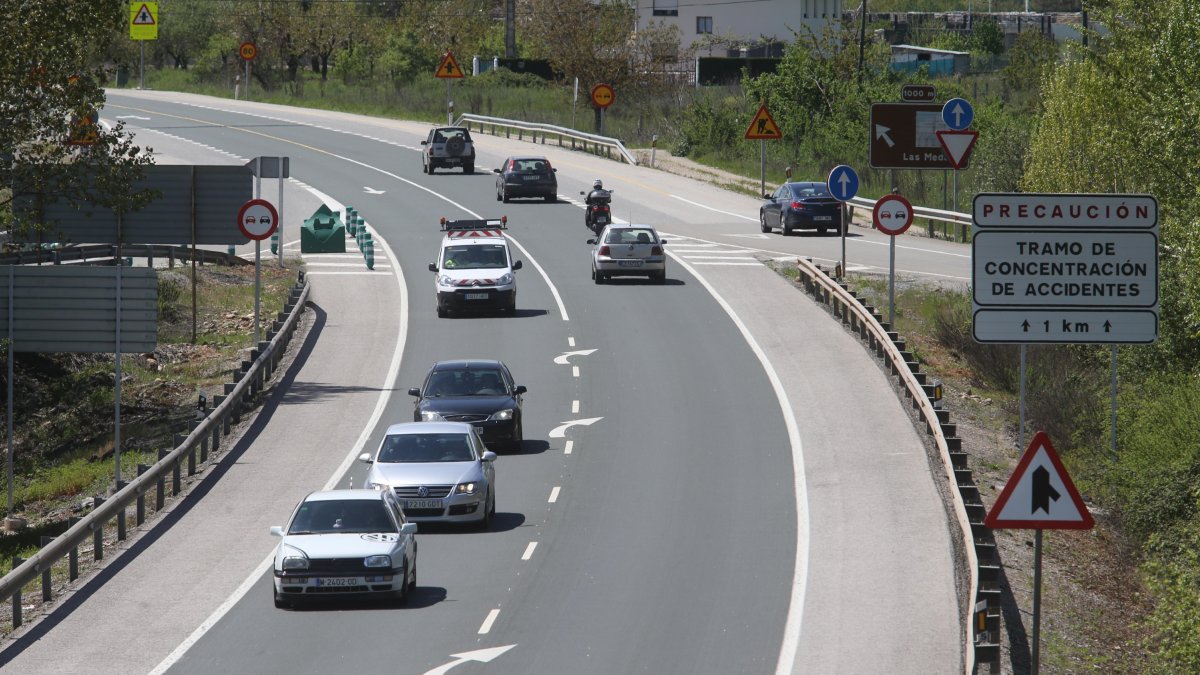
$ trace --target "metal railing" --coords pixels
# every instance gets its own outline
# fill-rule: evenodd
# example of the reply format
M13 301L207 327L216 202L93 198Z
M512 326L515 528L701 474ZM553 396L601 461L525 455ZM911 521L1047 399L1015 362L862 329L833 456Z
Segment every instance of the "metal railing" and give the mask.
M972 222L971 214L917 206L913 206L914 219L925 219L927 227L927 233L929 237L935 237L935 222L942 223L942 238L954 241L965 242L969 231L969 226ZM869 222L876 200L859 197L855 197L846 203L853 210L857 209L865 211ZM954 228L953 239L947 229L951 224Z
M136 525L142 525L146 494L155 490L156 510L163 508L166 482L170 476L172 495L179 495L184 463L189 477L196 473L198 449L200 465L208 461L211 441L211 452L217 452L222 437L230 433L232 423L239 421L247 397L257 395L273 375L296 328L311 290L302 270L283 311L277 317L267 335L250 353L251 360L243 361L237 381L224 384L224 395L214 396L215 407L202 413L204 418L191 422L188 435L176 434L174 450L160 450L158 462L149 466L139 466L139 475L131 481L119 483L117 491L106 499L96 498L91 512L79 519L72 519L71 524L63 534L43 543L42 548L25 561L15 557L13 570L0 579L0 602L12 599L13 630L21 626L21 590L41 575L43 601L51 601L51 569L64 557L70 557L70 577L72 581L78 577L78 546L89 538L94 538L94 559L102 559L103 530L110 520L117 519L117 540L126 539L127 519L126 509L136 502Z
M510 138L515 130L518 140L525 140L524 136L528 134L532 143L545 143L548 137L556 137L559 147L567 147L563 139L570 139L570 148L594 152L602 148L606 150L605 155L612 157L609 151L614 150L628 163L637 165L638 161L625 147L619 139L592 134L554 125L491 117L467 113L460 116L454 125L485 131L485 127L491 127L491 135L499 135L496 129L505 129L504 135Z
M951 533L960 552L956 564L965 559L966 589L959 585L961 597L960 619L964 636L963 668L966 675L975 673L979 664L998 664L1000 656L999 643L999 569L994 540L984 524L985 509L961 448L961 439L956 437L956 425L950 423L948 411L936 408L932 400L934 384L926 381L926 374L920 372L919 364L898 334L882 321L882 315L818 266L805 259L797 259L799 274L806 290L819 301L830 307L831 312L866 342L876 355L884 360L912 402L912 406L932 437L936 452L950 489L944 492L949 495L952 521L957 521L958 535Z
M63 262L113 259L118 255L117 246L110 244L89 244L85 245L69 245L56 248L21 250L4 253L0 253L0 264L11 265L38 264L42 263L59 264ZM172 265L176 262L184 263L192 259L193 249L185 246L142 244L125 244L120 247L120 256L146 258L152 267L155 258L168 260ZM249 265L253 262L225 252L198 248L194 250L198 262L202 264L235 265Z

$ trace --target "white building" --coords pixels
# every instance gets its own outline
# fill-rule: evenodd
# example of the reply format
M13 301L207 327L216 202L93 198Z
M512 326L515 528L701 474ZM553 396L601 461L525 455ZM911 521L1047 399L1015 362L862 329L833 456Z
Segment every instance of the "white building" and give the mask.
M794 39L794 30L804 33L807 28L819 34L828 23L836 23L842 12L844 0L628 0L637 7L638 25L643 26L652 21L676 25L681 30L681 46L687 48L711 36L747 44L756 44L764 42L789 43ZM720 47L700 50L714 56L725 56L724 49Z

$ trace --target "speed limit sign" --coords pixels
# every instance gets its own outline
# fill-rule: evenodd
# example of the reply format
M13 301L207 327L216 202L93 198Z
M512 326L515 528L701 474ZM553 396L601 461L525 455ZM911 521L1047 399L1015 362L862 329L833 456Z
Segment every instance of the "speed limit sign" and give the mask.
M238 212L237 221L238 227L245 236L252 240L264 240L270 237L277 227L279 217L276 208L268 201L261 199L254 199L245 203Z
M252 42L243 42L239 49L239 54L242 59L246 61L250 61L255 59L257 54L257 46Z

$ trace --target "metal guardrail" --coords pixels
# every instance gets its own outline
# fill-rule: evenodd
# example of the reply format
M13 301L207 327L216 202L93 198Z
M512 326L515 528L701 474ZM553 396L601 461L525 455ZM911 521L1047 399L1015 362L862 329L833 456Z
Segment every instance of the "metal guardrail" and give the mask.
M929 237L935 237L935 222L942 222L942 238L965 243L969 230L969 226L972 222L971 214L917 206L913 206L914 220L923 219L927 221L927 233ZM855 197L846 203L853 210L858 209L866 211L869 221L876 201L860 197ZM947 230L948 225L954 226L953 240Z
M456 126L465 126L470 130L474 124L482 131L487 125L492 128L491 135L497 135L496 128L504 128L506 137L510 137L515 129L519 140L523 140L526 133L531 135L531 142L537 143L540 138L543 145L547 137L557 136L559 147L565 147L564 138L571 139L570 148L578 149L577 142L585 152L589 150L589 145L593 148L604 148L617 151L626 162L637 166L638 161L625 147L620 139L592 134L554 125L491 117L467 113L461 115L455 123Z
M0 602L12 599L13 629L21 625L21 589L42 575L42 596L45 601L51 600L50 573L53 565L64 557L70 556L70 579L78 577L77 547L90 537L96 542L95 559L102 559L102 532L110 520L117 519L118 540L125 540L127 527L126 508L137 502L137 525L142 524L146 493L156 489L157 508L161 510L167 478L170 474L173 496L181 491L181 467L186 463L188 477L196 472L198 450L201 465L208 460L210 439L213 453L218 450L221 437L230 433L231 423L239 420L246 397L259 393L279 365L284 351L294 333L311 289L302 270L284 309L277 317L267 334L268 340L260 342L251 352L251 360L242 362L241 375L234 383L225 383L225 394L214 397L215 408L203 412L204 418L193 422L187 436L175 435L177 446L172 451L161 450L159 461L148 467L139 467L139 475L131 481L120 483L116 492L106 499L95 498L95 508L83 518L75 519L65 532L52 540L43 542L42 548L26 560L14 559L14 569L0 579Z
M69 245L58 248L22 250L5 253L0 253L0 265L18 265L48 263L59 264L63 262L114 259L118 254L116 245L108 244L91 244L87 245ZM192 259L193 249L189 247L154 244L125 244L120 247L120 256L146 258L152 267L154 258L166 259L171 262L186 262ZM195 252L197 261L202 264L235 265L249 265L254 263L238 256L219 251L197 248Z
M955 437L956 425L950 423L948 411L935 408L931 398L934 385L926 382L926 375L920 372L919 364L898 334L882 322L882 314L864 303L851 291L809 260L799 258L797 262L801 279L807 291L830 308L832 313L863 339L880 358L884 359L912 402L912 406L932 437L949 485L950 506L959 528L959 536L954 538L966 562L967 587L960 613L964 634L963 668L966 675L976 673L978 664L999 664L999 570L994 541L984 523L985 509L961 448L961 439Z

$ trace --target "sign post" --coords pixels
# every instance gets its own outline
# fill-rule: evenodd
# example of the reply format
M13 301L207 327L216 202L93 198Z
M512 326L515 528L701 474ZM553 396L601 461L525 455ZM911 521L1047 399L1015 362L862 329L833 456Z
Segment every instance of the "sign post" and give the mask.
M139 89L144 89L144 63L145 41L158 39L158 2L130 2L130 39L139 42L140 50L139 73Z
M447 125L452 125L454 108L451 93L451 84L454 79L459 79L464 77L463 71L451 51L447 51L439 64L435 73L435 77L445 79L447 84L447 113L448 117Z
M896 193L882 196L876 203L873 209L873 219L875 227L889 236L889 329L895 331L895 237L906 231L912 223L913 214L911 204L902 196Z
M1039 673L1042 535L1042 529L1092 529L1094 521L1056 452L1048 436L1043 431L1038 431L1020 459L1012 475L985 518L985 525L994 529L1035 529L1032 646L1032 673Z
M839 280L844 276L846 267L846 236L848 225L848 211L846 203L856 195L859 185L859 177L855 170L847 165L840 165L833 168L827 178L826 186L829 193L841 203L841 214L842 218L840 226L841 246L841 259L837 271L837 276Z
M763 102L748 127L744 137L748 140L760 140L760 193L765 194L765 140L777 140L782 138L782 133L767 108L765 102Z
M269 238L278 225L278 213L271 203L262 199L252 199L242 206L237 215L237 223L240 230L246 237L255 241L255 291L254 314L255 345L261 340L260 323L261 273L261 244L262 240Z

